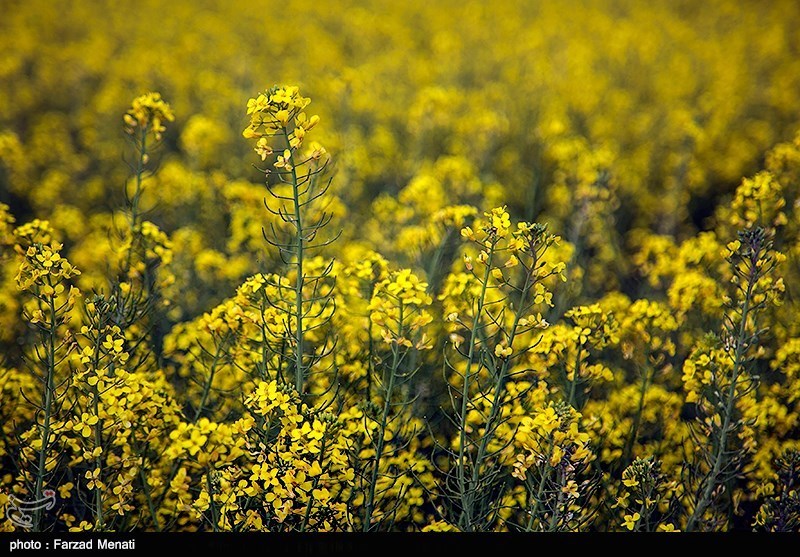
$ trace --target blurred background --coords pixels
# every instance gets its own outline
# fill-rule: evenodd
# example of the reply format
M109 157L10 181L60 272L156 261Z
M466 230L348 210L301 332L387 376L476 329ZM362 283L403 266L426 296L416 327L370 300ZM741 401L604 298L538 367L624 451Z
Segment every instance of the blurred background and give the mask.
M643 2L627 0L537 2L513 0L495 4L472 0L296 2L181 0L91 1L3 0L0 24L0 196L21 223L36 217L49 220L62 235L71 260L85 272L83 288L102 283L102 249L129 175L121 116L134 96L158 90L174 109L177 121L168 127L159 155L159 170L145 193L146 216L168 233L174 245L177 284L188 296L171 316L176 321L190 318L231 293L242 278L274 262L261 237L263 188L251 144L241 137L247 99L274 84L296 84L313 100L308 112L323 117L314 135L333 155L333 228L343 230L342 247L361 242L401 264L431 275L430 253L445 244L444 232L434 225L444 207L469 203L482 210L505 203L514 217L543 221L568 241L583 278L569 294L571 304L617 287L635 297L644 286L631 269L630 256L648 233L684 239L707 227L717 207L726 203L743 176L755 173L772 145L792 139L800 123L800 3L791 0L766 2L694 1Z

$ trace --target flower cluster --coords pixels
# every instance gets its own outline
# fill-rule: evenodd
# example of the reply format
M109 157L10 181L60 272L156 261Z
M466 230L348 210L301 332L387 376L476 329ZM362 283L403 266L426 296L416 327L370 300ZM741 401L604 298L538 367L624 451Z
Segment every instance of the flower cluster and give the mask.
M143 135L152 134L156 140L160 140L165 129L165 122L172 122L175 118L170 105L163 100L159 92L150 92L134 99L130 108L123 117L126 132L130 134L139 133Z
M293 151L299 149L309 131L319 123L319 116L315 115L308 117L304 110L311 100L300 96L298 87L284 87L276 86L247 101L247 113L250 118L250 122L243 132L243 136L248 139L258 139L255 149L262 161L274 153L268 138L282 134L288 144L286 149L279 153L274 164L275 168L291 172L296 164L293 157ZM309 157L316 160L325 153L324 148L313 142Z
M385 342L398 344L409 347L413 344L411 338L421 336L416 348L430 348L425 337L418 334L434 319L426 309L432 302L432 298L427 292L427 283L421 281L409 269L390 274L388 278L376 284L373 292L373 296L367 309L370 313L372 322L381 328L379 333Z

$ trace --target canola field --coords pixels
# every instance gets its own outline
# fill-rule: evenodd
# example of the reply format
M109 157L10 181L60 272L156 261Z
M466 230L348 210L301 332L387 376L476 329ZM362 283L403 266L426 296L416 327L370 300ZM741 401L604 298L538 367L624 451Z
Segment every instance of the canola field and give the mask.
M92 1L4 0L0 20L0 531L699 531L800 530L800 8L796 1L507 0L366 1L112 0Z

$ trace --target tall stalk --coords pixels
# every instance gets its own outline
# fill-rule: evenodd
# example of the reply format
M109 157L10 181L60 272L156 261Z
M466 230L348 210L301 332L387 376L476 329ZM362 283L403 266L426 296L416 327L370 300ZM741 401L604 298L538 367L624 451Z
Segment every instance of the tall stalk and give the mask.
M320 119L315 116L308 118L303 110L310 100L301 96L297 88L274 86L248 102L248 112L252 119L242 135L247 138L258 138L255 149L263 161L275 154L268 140L275 137L281 137L281 153L277 154L271 168L263 169L270 198L279 205L274 209L265 197L265 206L268 212L279 219L279 223L271 223L263 229L265 242L277 249L281 262L296 272L293 285L289 286L278 281L274 285L276 294L270 305L285 315L287 323L286 340L290 340L289 370L292 379L288 379L300 395L307 394L309 371L330 351L325 349L321 353L307 347L308 330L322 328L330 319L334 302L329 291L324 291L331 282L332 262L315 276L309 276L306 262L310 252L328 245L337 238L322 241L316 239L319 232L330 222L332 215L323 210L318 212L314 203L326 194L331 182L320 184L320 179L327 166L324 148L312 143L310 151L300 151L306 135ZM284 347L270 346L269 350L282 356ZM280 191L279 185L290 187L290 193L285 194ZM282 221L285 230L278 229Z
M471 328L470 327L469 349L463 379L461 395L461 408L458 416L459 422L459 445L457 466L458 488L458 493L461 503L461 515L458 521L459 526L463 530L471 531L473 522L472 509L472 503L473 491L472 487L467 481L466 447L467 443L466 432L468 427L467 420L467 411L470 398L469 392L471 375L475 356L475 348L478 343L479 329L481 325L480 321L484 306L494 253L494 249L490 249L484 273Z
M719 370L725 371L725 366L719 365L711 370L712 383L702 391L701 411L707 407L711 409L709 437L713 447L707 457L708 470L701 478L694 508L687 522L686 531L695 531L708 510L714 505L720 486L728 485L730 480L741 470L748 452L745 448L732 447L737 431L741 431L745 424L744 418L737 416L739 409L737 404L755 388L757 378L748 374L748 363L752 357L747 355L757 343L760 332L757 323L758 313L765 305L768 297L762 293L756 300L756 291L761 288L759 281L770 273L777 264L772 248L771 237L765 229L758 227L739 232L739 240L728 245L729 253L728 260L732 268L737 291L730 299L728 310L724 317L722 350L730 357L731 366L727 376L720 374Z
M703 516L713 501L712 495L719 483L720 472L726 460L726 450L735 408L737 383L742 372L743 364L743 356L746 338L746 326L750 310L750 304L753 288L758 277L757 269L752 269L748 282L736 342L735 355L730 379L730 383L725 396L726 401L722 418L722 425L714 441L716 448L714 452L711 469L704 479L701 495L687 523L686 532L694 531L698 522Z
M400 346L396 342L392 346L392 362L388 374L388 382L383 393L384 400L376 434L377 438L377 444L364 507L363 531L369 531L371 526L380 466L384 451L385 435L388 423L389 414L392 407L392 399L394 395L395 385L399 371L399 366L402 359L400 355ZM403 305L401 300L399 309L398 330L397 334L399 339L403 334Z
M305 278L304 271L304 253L305 241L302 216L301 212L300 193L293 153L291 147L288 130L284 126L283 131L286 142L286 147L290 154L292 198L294 217L293 222L295 229L294 241L295 245L296 271L295 294L296 298L295 305L295 340L296 344L295 355L295 387L298 393L302 394L304 390L305 378L305 372L303 366L304 340L303 314L304 310L303 306Z
M51 422L54 410L53 405L56 398L55 385L56 337L58 318L53 297L48 299L48 329L46 333L46 350L41 409L44 413L44 418L39 428L40 432L41 446L38 452L38 460L35 481L35 500L39 501L43 499L47 464L47 456L50 445L50 440L52 433ZM35 531L41 531L44 508L37 506L34 515L33 526Z

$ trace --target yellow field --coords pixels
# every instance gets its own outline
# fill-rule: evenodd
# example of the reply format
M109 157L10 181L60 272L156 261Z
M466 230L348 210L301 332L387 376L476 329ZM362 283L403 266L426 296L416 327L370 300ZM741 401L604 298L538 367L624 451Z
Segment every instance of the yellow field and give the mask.
M5 0L0 12L0 530L537 531L800 530L800 75L800 4L795 1L435 1L93 1Z

